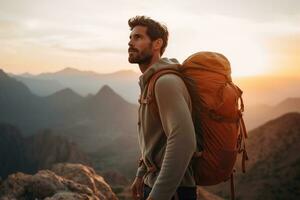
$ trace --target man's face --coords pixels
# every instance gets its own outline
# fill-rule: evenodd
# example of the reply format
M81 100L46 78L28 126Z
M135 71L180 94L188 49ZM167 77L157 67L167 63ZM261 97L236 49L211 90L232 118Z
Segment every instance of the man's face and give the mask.
M141 26L135 26L132 31L129 38L130 38L128 51L129 55L128 60L131 63L145 64L150 63L153 56L152 42L146 32L147 31L147 27Z

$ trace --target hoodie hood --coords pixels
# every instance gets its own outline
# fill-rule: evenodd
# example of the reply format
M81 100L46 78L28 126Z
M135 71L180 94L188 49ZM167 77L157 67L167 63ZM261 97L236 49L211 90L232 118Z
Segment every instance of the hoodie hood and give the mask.
M176 69L178 68L178 64L181 64L177 61L178 60L174 58L168 59L170 58L162 58L148 68L139 78L139 84L142 91L146 85L148 81L152 76L154 74L158 71L159 71L165 68L172 68Z

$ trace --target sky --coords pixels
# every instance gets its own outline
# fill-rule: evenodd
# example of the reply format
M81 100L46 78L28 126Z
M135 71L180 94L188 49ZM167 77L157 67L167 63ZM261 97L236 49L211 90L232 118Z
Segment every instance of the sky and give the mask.
M234 76L252 76L265 75L288 76L300 76L300 0L191 0L187 1L177 0L143 0L46 0L0 0L0 67L6 71L17 74L28 72L34 74L57 71L67 67L71 67L82 70L106 73L131 69L138 72L138 66L129 64L127 58L128 39L130 32L127 22L129 18L138 15L146 15L167 25L170 33L169 44L163 56L176 58L181 62L190 55L199 51L214 51L222 53L230 60Z

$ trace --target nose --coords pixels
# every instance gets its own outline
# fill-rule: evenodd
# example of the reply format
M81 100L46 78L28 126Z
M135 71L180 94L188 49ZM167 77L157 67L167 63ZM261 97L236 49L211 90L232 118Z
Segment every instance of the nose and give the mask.
M131 38L130 37L128 44L130 47L133 47L133 43Z

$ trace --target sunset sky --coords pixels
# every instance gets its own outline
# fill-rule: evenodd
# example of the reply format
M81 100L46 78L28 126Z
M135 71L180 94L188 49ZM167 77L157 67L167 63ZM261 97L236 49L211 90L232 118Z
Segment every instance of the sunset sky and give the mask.
M127 53L129 30L127 22L130 17L137 15L146 15L167 25L170 32L169 44L164 56L177 58L181 62L192 53L199 51L215 51L223 53L231 62L234 76L272 75L291 76L300 76L300 0L292 0L190 0L185 2L181 0L154 0L148 1L134 0L15 0L0 0L0 68L8 72L17 74L27 72L35 74L43 72L51 72L60 70L66 67L72 67L82 70L90 70L102 73L107 73L122 70L132 69L138 71L137 65L130 65L127 60Z

